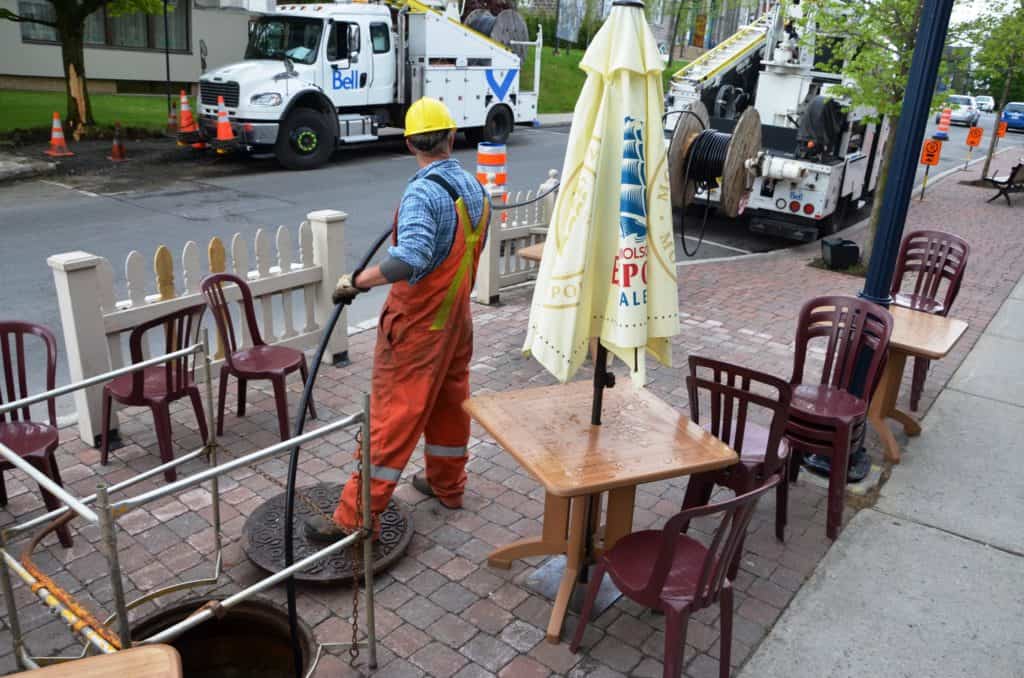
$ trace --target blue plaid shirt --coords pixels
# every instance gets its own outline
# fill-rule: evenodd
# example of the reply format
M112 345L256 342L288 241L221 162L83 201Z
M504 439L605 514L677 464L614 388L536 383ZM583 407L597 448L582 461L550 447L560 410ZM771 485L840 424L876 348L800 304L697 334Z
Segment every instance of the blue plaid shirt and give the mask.
M412 177L400 203L398 219L398 244L389 248L389 255L409 265L413 270L409 283L414 284L434 270L447 258L453 243L458 220L452 199L445 189L433 181L422 179L429 174L436 174L448 182L464 200L474 227L481 217L485 198L484 190L475 177L465 171L455 159L446 159L435 162L420 170Z

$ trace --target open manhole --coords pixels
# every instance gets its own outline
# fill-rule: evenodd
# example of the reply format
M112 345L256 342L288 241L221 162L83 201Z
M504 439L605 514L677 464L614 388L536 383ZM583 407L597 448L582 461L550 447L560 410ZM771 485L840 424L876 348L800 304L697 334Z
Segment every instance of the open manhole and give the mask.
M229 609L223 619L209 619L169 642L181 655L184 678L294 678L294 668L287 613L283 607L261 599L251 599ZM213 598L196 598L167 608L141 620L132 626L132 638L142 640L162 631L185 619ZM299 619L299 635L303 653L303 674L307 671L315 655L316 645L310 628Z
M243 543L246 554L254 564L268 572L277 572L284 569L284 538L285 492L268 499L251 514L243 528ZM304 520L316 512L330 517L336 508L342 489L342 484L322 483L313 486L298 488L294 507L293 528L294 541L293 548L295 562L324 549L325 543L308 540L305 533ZM379 539L374 543L373 558L375 573L382 571L401 559L412 538L413 526L409 508L392 498L386 511L380 516L381 530ZM346 548L318 561L295 575L296 580L320 583L347 583L353 579L353 551ZM359 567L363 566L360 548L357 554Z

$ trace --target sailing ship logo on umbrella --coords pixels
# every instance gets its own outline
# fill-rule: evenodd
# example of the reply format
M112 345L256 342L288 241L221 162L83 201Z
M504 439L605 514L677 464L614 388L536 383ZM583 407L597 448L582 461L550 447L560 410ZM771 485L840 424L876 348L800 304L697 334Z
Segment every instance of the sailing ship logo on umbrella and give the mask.
M612 284L620 286L619 307L647 305L647 219L646 198L647 186L642 122L626 115L624 122L621 175L619 224L621 237L620 246L612 271ZM639 280L641 289L633 290Z

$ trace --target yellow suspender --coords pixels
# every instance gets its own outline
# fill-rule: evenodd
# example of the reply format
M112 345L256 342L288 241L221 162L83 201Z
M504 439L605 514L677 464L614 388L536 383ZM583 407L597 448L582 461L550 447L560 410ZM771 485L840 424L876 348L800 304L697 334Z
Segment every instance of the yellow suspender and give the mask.
M458 219L463 225L465 233L465 248L456 273L430 329L434 331L441 330L446 326L458 293L468 273L472 270L475 260L476 246L482 237L490 217L490 206L485 199L480 221L474 230L465 202L460 196L455 203Z

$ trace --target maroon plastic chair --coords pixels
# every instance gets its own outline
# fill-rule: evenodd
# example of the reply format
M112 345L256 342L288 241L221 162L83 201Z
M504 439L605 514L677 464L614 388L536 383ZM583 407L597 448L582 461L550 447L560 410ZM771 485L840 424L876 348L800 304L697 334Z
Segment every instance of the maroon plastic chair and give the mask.
M0 415L0 442L59 485L63 486L54 454L59 444L59 432L57 428L55 398L46 399L49 424L32 421L29 407L20 408ZM46 391L53 390L55 386L56 364L56 341L53 334L43 326L17 321L0 321L0 364L4 381L0 386L0 403L20 400L28 397L25 337L34 336L42 341L46 349ZM8 462L0 460L0 505L6 505L8 501L3 473L15 467ZM48 491L40 487L45 506L50 512L64 505ZM71 547L73 542L66 524L56 531L63 547Z
M789 463L792 480L799 472L799 454L811 452L832 458L828 490L826 531L829 539L835 539L841 526L851 441L858 438L865 424L870 398L880 378L887 352L893 324L892 315L883 308L867 301L851 297L831 296L812 299L801 308L797 329L794 366L791 382L794 386L786 437L792 451ZM825 340L822 371L818 383L805 380L804 375L809 345L816 340Z
M970 251L969 243L957 236L934 230L919 230L907 234L902 241L892 285L891 294L895 305L943 316L947 315L960 290ZM914 363L910 400L911 409L917 411L930 363L929 359L916 357ZM908 273L913 281L913 288L903 291Z
M117 377L103 386L103 432L101 446L101 464L108 464L110 416L113 399L124 405L149 407L153 415L162 464L174 459L171 429L170 404L184 397L190 398L204 443L208 438L208 430L199 390L193 379L194 368L188 355L164 363ZM149 321L134 328L130 334L129 343L132 364L146 360L143 345L148 331L161 327L164 338L163 349L167 354L197 343L205 304L196 304ZM165 479L169 482L176 480L176 470L171 468L164 471Z
M792 389L787 381L773 376L724 362L691 355L689 359L690 375L686 378L691 418L739 454L739 463L721 470L695 474L690 477L681 510L707 504L716 485L727 487L739 495L752 491L762 486L768 478L786 468L789 450L784 438L789 415ZM778 483L776 490L776 537L783 541L788 509L788 483ZM768 428L748 420L752 410L767 415ZM706 394L709 407L708 417L701 421L701 394ZM735 576L738 562L730 576Z
M225 360L221 368L220 376L217 429L219 435L223 434L223 423L229 374L238 380L238 417L244 417L246 403L245 396L247 382L251 380L271 380L274 392L281 440L291 438L285 381L288 374L298 370L303 380L307 378L307 362L304 353L296 349L264 344L256 320L251 291L247 283L237 276L224 273L219 273L205 277L201 284L202 292L206 298L208 306L215 319L221 343L225 348ZM226 285L236 285L240 291L242 308L252 344L250 348L239 349L236 342L234 326L225 289ZM317 418L312 397L308 403L310 417Z
M601 583L606 572L623 595L642 606L663 612L665 616L665 643L663 673L664 678L679 678L682 672L687 625L691 614L719 602L721 622L719 676L725 678L730 675L733 610L732 577L727 566L739 559L746 532L760 497L784 480L776 475L759 488L720 503L687 509L671 518L662 530L646 530L633 533L619 540L612 549L598 559L570 648L577 653ZM721 513L722 518L708 547L681 532L682 527L692 519Z

